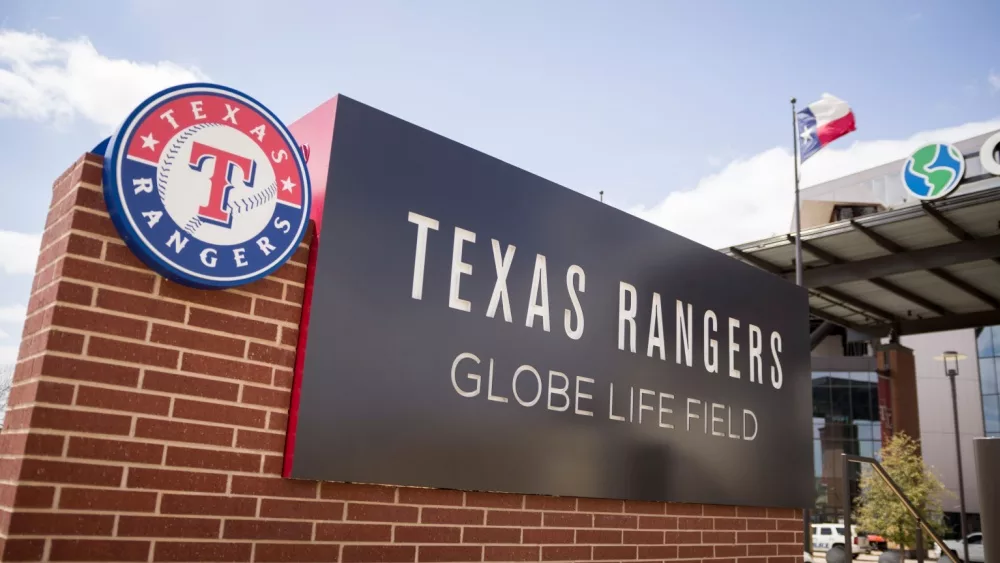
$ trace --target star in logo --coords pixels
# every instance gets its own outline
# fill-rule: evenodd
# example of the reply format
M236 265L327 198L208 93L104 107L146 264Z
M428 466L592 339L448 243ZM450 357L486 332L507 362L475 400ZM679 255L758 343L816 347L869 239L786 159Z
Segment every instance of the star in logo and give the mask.
M281 189L284 191L292 192L296 184L292 182L290 176L288 178L281 180L282 185Z
M148 134L140 137L142 140L142 148L147 148L151 150L155 151L155 147L159 142L153 137L152 132Z

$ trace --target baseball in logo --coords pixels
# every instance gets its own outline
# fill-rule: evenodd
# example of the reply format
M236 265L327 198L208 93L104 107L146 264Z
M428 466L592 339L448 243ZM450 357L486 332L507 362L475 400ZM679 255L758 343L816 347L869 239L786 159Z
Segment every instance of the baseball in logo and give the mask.
M200 288L224 288L242 285L267 276L282 265L299 246L308 224L311 192L304 156L284 124L259 102L230 88L207 84L191 84L169 88L147 99L127 118L108 144L104 166L104 193L111 218L130 249L151 268L173 281Z

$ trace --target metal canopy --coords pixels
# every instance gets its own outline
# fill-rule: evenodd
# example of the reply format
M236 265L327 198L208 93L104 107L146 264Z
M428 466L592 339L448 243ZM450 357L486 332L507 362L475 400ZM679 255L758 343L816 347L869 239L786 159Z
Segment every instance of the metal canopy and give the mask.
M1000 188L976 191L942 200L880 212L803 231L802 240L804 274L802 283L809 289L811 313L816 318L876 337L893 333L897 336L1000 324ZM721 250L734 258L794 281L794 235L782 235Z

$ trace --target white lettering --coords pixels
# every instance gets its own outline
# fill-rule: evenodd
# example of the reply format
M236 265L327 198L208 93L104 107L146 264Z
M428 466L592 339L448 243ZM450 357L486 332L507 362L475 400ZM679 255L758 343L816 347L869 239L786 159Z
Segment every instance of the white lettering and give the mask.
M153 193L153 183L151 178L137 178L133 180L133 185L135 189L133 194L146 193Z
M282 219L279 217L275 217L275 220L273 224L275 228L282 230L283 234L288 234L291 228L291 223L287 220Z
M727 406L727 415L728 437L732 439L740 439L740 434L732 434L732 420L731 407Z
M564 312L564 329L568 337L574 340L580 340L584 331L584 317L581 305L577 294L577 290L581 293L585 292L585 274L583 269L577 265L571 265L567 271L566 281L567 289L573 308L577 322L575 328L571 328L574 313L567 309ZM579 279L575 288L573 281L574 277Z
M692 418L696 419L700 418L696 412L692 412L691 408L692 404L700 405L702 403L698 399L688 398L686 401L686 408L687 412L686 419L686 430L690 431L691 426L690 425Z
M774 363L770 371L772 386L776 389L781 389L783 381L782 369L779 354L782 350L782 343L780 334L776 331L771 334L770 340L772 356Z
M624 421L624 417L619 415L615 415L613 411L614 399L614 385L612 382L610 385L609 412L609 418L613 420Z
M277 151L272 151L271 154L272 161L277 164L282 162L288 158L288 153L283 149Z
M534 406L540 399L542 392L542 382L540 374L531 365L522 365L514 373L512 386L515 399L523 406L528 407ZM521 399L517 389L517 381L519 376L526 371L530 372L536 378L537 390L536 395L532 401L528 402Z
M715 314L712 310L707 310L704 316L704 362L706 371L710 373L718 373L718 342L710 336L717 331L717 318Z
M462 261L463 244L466 242L474 243L476 239L475 233L455 226L451 271L451 278L449 300L449 307L462 311L471 312L471 302L460 298L460 276L463 274L472 274L472 265Z
M1000 163L995 156L995 152L1000 142L1000 132L997 132L988 138L981 147L979 156L981 165L985 172L995 175L1000 175Z
M571 403L567 392L569 388L569 379L565 374L550 370L548 383L549 387L548 392L547 409L559 412L567 411ZM561 395L565 403L561 406L553 406L553 395ZM555 387L553 382L553 377L558 377L562 378L564 385L560 388Z
M762 340L760 328L750 323L748 326L750 336L749 341L750 354L749 373L749 380L752 384L755 380L759 383L763 384L763 371L761 354L762 350Z
M173 110L169 110L160 114L160 118L166 120L175 130L179 128L179 126L173 117Z
M422 299L422 293L428 229L437 231L439 227L438 221L413 212L409 212L408 217L408 221L417 225L416 249L415 252L411 297L418 300Z
M735 338L735 329L739 328L740 324L739 320L730 317L728 321L729 347L729 376L735 378L740 378L741 375L739 370L735 366L735 353L739 351L740 347Z
M684 353L685 363L688 367L692 367L693 327L692 319L693 309L691 304L687 304L687 313L686 318L684 312L684 305L681 300L676 300L676 329L677 333L676 342L676 363L680 364L682 362L681 358L682 348Z
M650 323L647 348L647 356L653 358L653 348L659 348L659 356L661 360L665 360L665 340L663 332L663 322L662 315L661 298L659 293L653 292Z
M251 130L248 134L257 136L258 142L263 142L264 137L265 133L265 126L262 124L257 127Z
M147 220L149 229L153 227L158 223L164 213L160 211L148 211L146 212L142 212L142 214Z
M494 395L493 390L494 368L494 361L491 357L489 365L488 382L488 400L503 403L508 403L508 398L497 395Z
M548 297L547 274L546 257L541 254L537 254L535 264L529 303L526 321L526 326L530 328L533 326L535 316L541 317L542 321L543 330L549 333L550 329L549 300Z
M240 247L233 250L234 258L235 262L238 267L244 267L248 265L248 263L245 259L245 248Z
M712 403L711 411L712 429L711 434L714 436L720 436L724 437L726 435L724 433L716 431L716 422L723 422L724 420L716 416L716 409L725 407L722 404Z
M173 246L175 250L175 253L179 254L190 240L186 237L182 236L179 231L175 230L175 231L169 238L166 244L167 247Z
M751 411L743 408L743 439L749 441L754 440L757 434L758 425L756 415ZM753 420L753 427L754 425L753 435L747 438L747 420L746 418L748 414Z
M481 385L481 375L471 373L467 374L468 379L476 382L474 391L465 391L460 388L457 382L456 375L456 370L459 363L465 359L472 359L477 365L480 364L480 359L472 353L462 353L457 356L453 363L451 371L451 379L453 387L458 394L464 397L474 397L479 394Z
M200 254L201 261L206 267L213 268L215 267L217 263L216 250L213 248L205 248Z
M230 121L234 125L238 125L236 118L236 114L240 108L238 107L233 107L227 103L225 104L226 110L226 114L222 121Z
M506 251L501 252L499 240L492 239L492 246L497 279L496 280L490 302L487 311L486 316L490 318L494 318L498 305L502 304L504 319L508 323L512 322L512 318L506 281L516 249L515 245L508 245Z
M592 395L581 391L581 382L593 384L595 380L590 378L578 376L576 378L575 409L575 413L579 415L588 416L595 416L592 411L582 409L580 405L581 399L593 399Z
M256 242L258 246L265 256L269 256L272 251L276 250L276 247L270 244L268 237L259 237Z
M647 410L651 412L655 410L651 405L645 405L643 401L643 397L647 395L653 397L657 394L650 390L640 388L639 399L639 414L638 421L640 425L642 422L642 415L643 411Z
M206 115L202 112L203 106L203 102L199 100L193 101L190 104L194 118L200 120L205 119Z
M673 413L673 410L664 406L664 399L674 400L674 395L661 392L659 394L659 413L658 426L662 428L670 429L674 428L673 424L663 422L663 416L665 413L669 415Z
M635 320L637 309L636 291L633 286L625 282L620 282L619 301L619 311L618 344L620 350L625 350L625 327L627 322L630 327L630 351L635 354L636 348L636 324ZM626 309L626 296L629 296L629 305Z

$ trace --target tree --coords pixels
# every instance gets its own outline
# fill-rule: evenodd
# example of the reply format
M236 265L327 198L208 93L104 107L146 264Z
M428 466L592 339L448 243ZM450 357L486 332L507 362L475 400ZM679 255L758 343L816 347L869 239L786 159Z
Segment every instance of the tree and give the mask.
M946 492L942 483L924 462L917 443L904 433L898 432L881 451L881 464L912 504L922 512L930 528L939 535L944 532L943 513L941 507L941 499ZM916 521L882 478L870 467L865 467L860 484L861 491L856 501L855 519L859 528L878 532L889 541L897 544L903 548L913 548L916 544Z
M14 365L5 365L0 367L0 428L2 428L5 420L6 410L8 400L13 384Z

